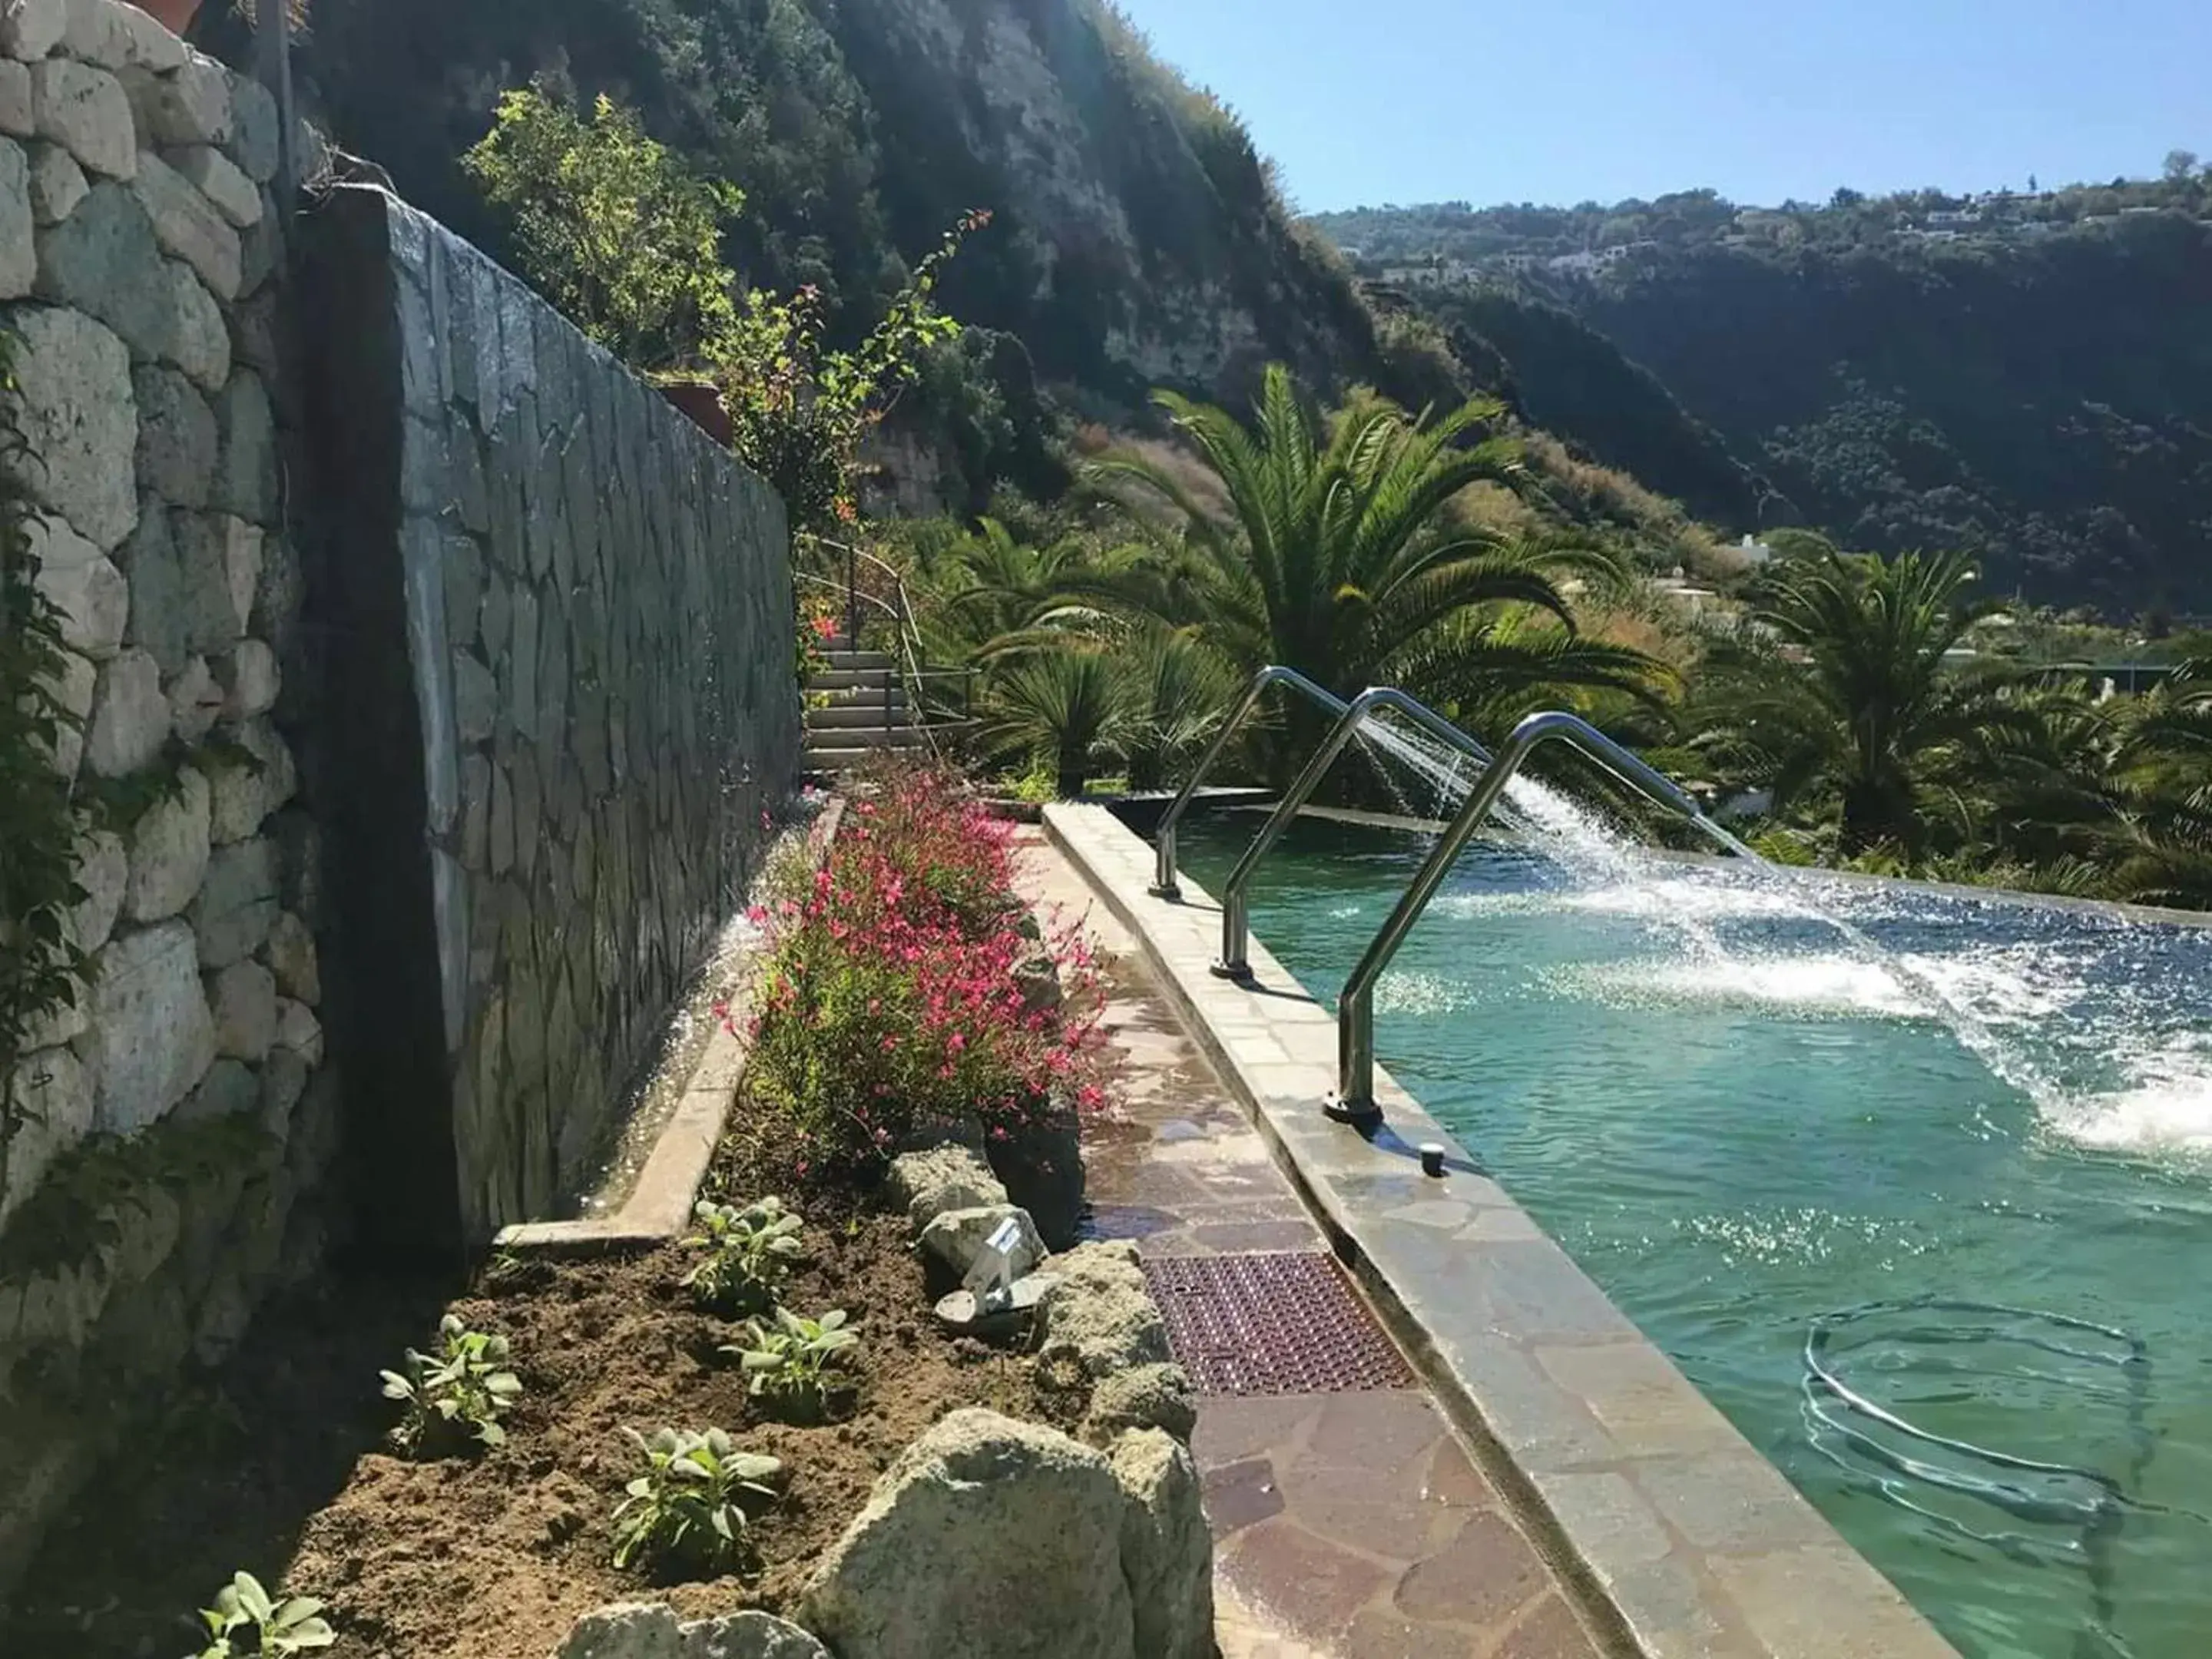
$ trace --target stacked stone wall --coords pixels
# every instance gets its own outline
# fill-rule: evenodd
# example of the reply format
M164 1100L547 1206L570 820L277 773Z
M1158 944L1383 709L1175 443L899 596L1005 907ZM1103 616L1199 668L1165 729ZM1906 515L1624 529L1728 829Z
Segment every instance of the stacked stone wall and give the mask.
M298 781L286 691L301 616L297 550L284 531L274 384L279 125L274 100L117 0L7 0L0 5L0 325L15 336L16 413L30 450L26 480L40 512L32 541L75 655L62 692L82 727L63 737L54 763L100 811L82 852L73 933L94 963L87 994L46 1026L9 1079L10 1132L0 1151L0 1584L52 1509L85 1477L125 1403L164 1384L186 1359L219 1358L272 1285L319 1261L328 1216L299 1199L318 1184L338 1144L338 1095L324 1054L311 827L294 803Z

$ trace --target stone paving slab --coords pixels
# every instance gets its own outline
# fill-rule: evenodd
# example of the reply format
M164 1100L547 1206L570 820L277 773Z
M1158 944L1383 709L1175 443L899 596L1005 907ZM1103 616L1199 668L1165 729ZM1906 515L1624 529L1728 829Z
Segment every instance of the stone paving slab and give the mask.
M1412 1097L1378 1068L1376 1091L1386 1121L1366 1134L1328 1120L1321 1108L1336 1079L1334 1021L1255 939L1250 986L1212 976L1220 910L1186 875L1181 904L1152 898L1152 849L1102 807L1062 804L1045 810L1044 828L1142 955L1152 984L1197 1039L1231 1101L1252 1113L1238 1136L1256 1133L1440 1394L1501 1498L1497 1513L1528 1516L1537 1543L1566 1563L1569 1586L1595 1589L1582 1609L1635 1651L1660 1659L1940 1659L1954 1652L1638 1331ZM1443 1568L1412 1589L1413 1563L1402 1562L1383 1613L1378 1562L1324 1571L1298 1516L1254 1522L1261 1551L1298 1562L1296 1606L1334 1629L1344 1641L1356 1623L1366 1652L1462 1650L1387 1644L1386 1620L1416 1616ZM1420 1173L1418 1146L1433 1140L1448 1149L1443 1179ZM1233 1589L1251 1540L1233 1538L1224 1548L1224 1577ZM1266 1480L1248 1471L1222 1490L1249 1506ZM1477 1651L1509 1653L1493 1619ZM1556 1628L1523 1608L1511 1630Z
M1217 1634L1224 1659L1587 1659L1616 1650L1588 1631L1571 1587L1553 1569L1510 1504L1474 1464L1447 1414L1424 1388L1397 1386L1324 1392L1201 1394L1194 1443L1216 1543ZM1263 1258L1324 1266L1365 1322L1373 1316L1328 1255L1326 1242L1265 1139L1172 1010L1135 939L1042 837L1025 837L1024 886L1034 904L1064 921L1087 911L1111 991L1105 1025L1122 1064L1119 1103L1085 1130L1091 1233L1133 1239L1148 1261L1174 1263ZM1395 1358L1386 1374L1401 1383L1413 1376Z

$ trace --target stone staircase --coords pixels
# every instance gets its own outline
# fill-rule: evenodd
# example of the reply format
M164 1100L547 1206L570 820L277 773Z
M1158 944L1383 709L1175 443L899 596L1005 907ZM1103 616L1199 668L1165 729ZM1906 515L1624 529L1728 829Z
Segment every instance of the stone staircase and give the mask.
M842 634L825 642L826 667L808 680L805 719L807 769L817 776L836 777L848 774L878 753L927 754L932 748L931 733L908 707L906 689L891 655L882 652L855 649Z

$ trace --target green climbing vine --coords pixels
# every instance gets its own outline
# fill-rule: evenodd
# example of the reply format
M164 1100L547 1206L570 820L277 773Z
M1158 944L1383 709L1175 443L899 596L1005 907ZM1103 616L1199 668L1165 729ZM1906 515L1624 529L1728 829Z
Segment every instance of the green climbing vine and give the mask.
M14 337L0 331L0 1182L29 1109L12 1081L33 1033L55 1013L73 1006L83 987L88 961L70 933L70 913L86 896L76 879L76 850L87 809L52 761L58 746L80 723L61 695L70 653L57 610L37 585L39 561L28 534L34 509L26 478L31 458L21 422L12 371Z

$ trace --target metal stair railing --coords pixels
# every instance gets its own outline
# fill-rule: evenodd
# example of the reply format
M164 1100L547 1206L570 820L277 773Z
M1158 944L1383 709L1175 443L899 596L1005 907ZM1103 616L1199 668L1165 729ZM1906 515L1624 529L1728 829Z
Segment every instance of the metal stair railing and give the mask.
M883 614L896 644L890 655L908 696L908 720L940 759L945 757L938 722L933 717L939 705L931 697L934 684L950 679L961 683L957 720L963 726L973 719L973 685L979 671L972 666L939 669L927 666L926 646L902 576L891 563L854 546L810 535L805 538L817 547L843 556L844 581L795 568L796 579L842 593L846 605L847 648L857 653L860 649L863 608ZM861 590L857 584L860 569L864 564L880 573L890 588L889 600ZM886 675L884 704L885 732L895 730L890 693L892 677Z
M1341 1121L1370 1126L1382 1115L1374 1101L1374 991L1377 982L1473 836L1535 748L1548 741L1563 741L1581 750L1629 787L1679 814L1726 851L1755 863L1763 863L1757 854L1705 815L1695 800L1664 775L1575 715L1555 711L1528 716L1515 728L1401 897L1346 982L1339 1006L1339 1085L1328 1113Z
M1279 684L1299 693L1340 720L1349 705L1301 673L1285 666L1270 665L1257 672L1243 696L1216 734L1154 832L1156 852L1155 879L1149 890L1153 896L1179 902L1177 828L1202 782L1224 751L1232 738L1269 689Z
M1488 767L1493 757L1480 742L1437 712L1395 687L1370 688L1346 707L1331 731L1272 812L1260 833L1231 872L1223 892L1222 952L1211 970L1218 976L1240 980L1249 978L1248 888L1254 873L1372 713L1387 708L1408 718L1431 736Z

